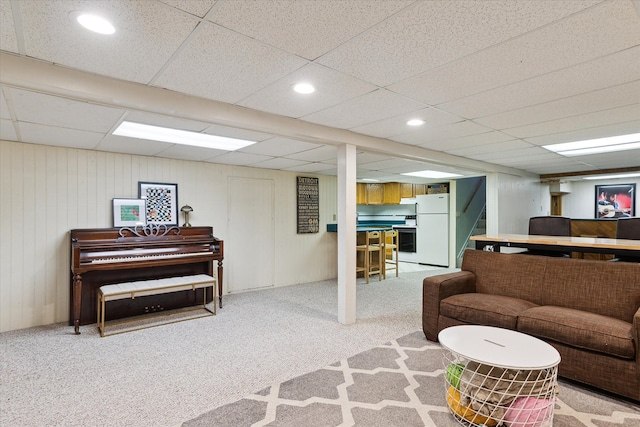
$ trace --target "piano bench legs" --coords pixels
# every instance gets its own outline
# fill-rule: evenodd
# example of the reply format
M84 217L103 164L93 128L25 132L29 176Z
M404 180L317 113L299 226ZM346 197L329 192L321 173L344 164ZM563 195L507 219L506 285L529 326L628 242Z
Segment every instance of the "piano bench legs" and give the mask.
M194 317L180 318L161 323L154 323L147 325L128 329L108 335L112 335L172 323L203 317L216 315L216 292L217 282L214 277L203 274L196 275L131 282L101 286L98 291L97 304L97 320L98 328L102 337L107 336L106 331L105 319L106 303L110 301L153 295L190 290L203 289L203 304L185 309L179 309L146 316L140 316L109 322L109 326L140 320L144 318L163 316L170 316L174 314L203 309L209 313ZM213 311L206 307L206 290L211 286L213 295Z

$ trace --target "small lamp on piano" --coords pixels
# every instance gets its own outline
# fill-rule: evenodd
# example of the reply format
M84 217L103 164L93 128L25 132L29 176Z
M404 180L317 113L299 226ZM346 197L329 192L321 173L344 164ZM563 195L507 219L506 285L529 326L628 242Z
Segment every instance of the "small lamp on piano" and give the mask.
M184 205L180 210L184 215L184 219L185 223L184 223L183 227L191 227L191 225L189 222L189 215L193 210L193 208L192 207L188 205Z

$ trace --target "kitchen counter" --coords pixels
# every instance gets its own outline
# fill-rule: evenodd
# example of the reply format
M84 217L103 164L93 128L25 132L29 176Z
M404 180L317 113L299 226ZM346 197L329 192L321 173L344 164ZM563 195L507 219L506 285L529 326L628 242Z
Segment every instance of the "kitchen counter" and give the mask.
M380 231L391 230L395 226L404 226L404 222L401 224L360 224L356 226L356 232L373 231ZM327 232L337 232L337 224L327 224Z

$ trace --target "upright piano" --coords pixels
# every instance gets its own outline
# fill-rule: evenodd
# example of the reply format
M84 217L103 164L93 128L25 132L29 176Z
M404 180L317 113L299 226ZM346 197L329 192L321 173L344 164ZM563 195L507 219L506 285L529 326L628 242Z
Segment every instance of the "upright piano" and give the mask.
M222 309L223 260L224 256L223 241L213 236L212 227L184 227L157 225L100 229L78 229L70 231L71 249L71 287L70 322L75 328L75 333L79 334L79 326L96 322L97 291L101 285L198 274L213 275L213 261L217 261L217 274L219 305ZM195 292L187 291L115 301L111 304L109 320L195 305L197 301L202 301L204 289L200 289ZM206 292L208 303L214 298L210 287Z

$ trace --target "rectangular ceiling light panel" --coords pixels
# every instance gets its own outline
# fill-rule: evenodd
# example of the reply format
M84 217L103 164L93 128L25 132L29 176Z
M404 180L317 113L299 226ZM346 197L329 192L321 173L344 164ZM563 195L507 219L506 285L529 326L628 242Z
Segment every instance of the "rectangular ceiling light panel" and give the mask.
M131 122L123 121L117 129L113 133L114 135L165 142L207 148L222 150L233 151L256 143L256 141L251 141L187 131L180 130Z

